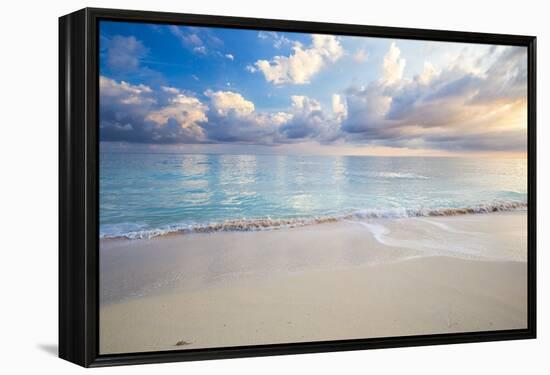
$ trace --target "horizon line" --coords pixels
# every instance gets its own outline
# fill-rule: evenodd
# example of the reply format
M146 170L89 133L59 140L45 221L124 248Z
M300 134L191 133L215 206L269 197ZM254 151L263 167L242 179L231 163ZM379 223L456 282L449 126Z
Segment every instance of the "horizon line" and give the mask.
M135 151L113 150L103 150L99 149L99 154L133 154L172 155L238 155L271 156L291 156L314 157L359 157L404 158L475 158L524 159L528 159L528 155L527 152L519 152L512 155L499 155L497 151L493 154L486 153L474 154L432 155L428 154L424 155L387 155L365 154L338 154L294 153L276 153L256 152L252 153L232 152L196 152L174 151Z

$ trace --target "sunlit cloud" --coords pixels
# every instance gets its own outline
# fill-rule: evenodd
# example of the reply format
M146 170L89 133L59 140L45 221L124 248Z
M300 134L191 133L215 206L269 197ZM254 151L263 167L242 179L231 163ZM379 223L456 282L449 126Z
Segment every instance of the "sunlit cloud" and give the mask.
M271 60L259 60L254 64L254 68L248 68L249 71L254 72L258 70L262 73L267 81L277 85L288 83L295 84L305 84L325 66L329 63L334 62L340 58L343 54L343 49L339 41L336 37L329 35L311 35L312 43L308 48L304 48L300 43L296 42L292 48L293 52L288 56L276 56Z
M416 42L400 40L377 40L377 44L351 42L343 36L319 35L303 35L295 38L290 34L250 31L251 41L264 48L256 55L254 49L245 51L227 43L211 29L167 25L164 40L169 36L175 48L186 53L187 59L165 64L140 39L130 35L101 36L105 43L102 50L103 68L100 80L100 138L104 142L169 146L190 145L212 148L216 144L271 148L273 152L287 152L294 147L317 153L380 154L388 153L414 155L525 153L527 118L527 56L525 47L462 45L431 42L429 53ZM142 73L152 71L146 62L150 60L157 64L166 76L159 75L153 80Z
M439 69L426 61L423 71L411 79L403 79L403 70L405 63L396 44L392 43L384 59L382 78L363 87L351 87L346 91L347 115L342 124L342 131L349 134L345 138L351 142L361 142L396 147L429 148L451 150L503 150L518 151L526 149L525 129L527 121L526 112L526 56L520 48L511 47L492 51L498 56L478 56L477 64L472 65L471 60L457 61L453 65ZM484 57L492 61L486 69L480 69Z

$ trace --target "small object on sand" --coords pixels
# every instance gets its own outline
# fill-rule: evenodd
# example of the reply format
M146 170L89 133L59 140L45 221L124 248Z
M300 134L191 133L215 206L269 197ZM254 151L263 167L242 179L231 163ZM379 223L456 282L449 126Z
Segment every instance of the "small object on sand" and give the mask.
M189 345L192 343L182 340L180 341L179 341L174 345L177 346Z

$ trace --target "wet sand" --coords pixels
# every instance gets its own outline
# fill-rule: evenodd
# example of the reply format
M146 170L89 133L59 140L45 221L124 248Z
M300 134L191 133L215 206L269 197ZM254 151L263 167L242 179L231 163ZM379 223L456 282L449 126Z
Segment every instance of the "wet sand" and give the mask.
M100 265L100 353L111 353L183 349L340 339L525 328L527 323L526 211L502 213L407 219L379 219L347 221L260 232L223 232L165 236L147 240L119 240L101 241Z

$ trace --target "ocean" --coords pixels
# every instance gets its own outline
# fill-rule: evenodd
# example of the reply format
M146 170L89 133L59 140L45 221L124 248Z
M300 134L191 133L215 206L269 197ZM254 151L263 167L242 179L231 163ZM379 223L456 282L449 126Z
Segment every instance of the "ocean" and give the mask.
M353 217L363 219L379 217L396 218L422 216L437 216L525 209L527 201L527 159L435 157L312 156L278 155L111 153L102 152L100 156L100 238L148 238L173 232L209 232L223 230L267 230L339 220Z

